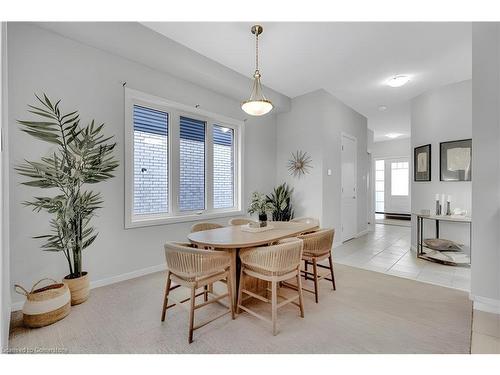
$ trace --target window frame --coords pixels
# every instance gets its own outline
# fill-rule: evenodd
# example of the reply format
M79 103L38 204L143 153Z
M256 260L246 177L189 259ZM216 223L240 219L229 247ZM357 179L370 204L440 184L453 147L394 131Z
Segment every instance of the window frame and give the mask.
M390 165L391 163L389 174L390 172L390 178L391 184L390 191L391 197L409 197L410 191L410 168L409 161L390 161ZM408 174L407 179L406 189L407 193L405 194L393 194L393 171L396 170L406 170ZM400 167L399 168L399 164L406 164L407 166L406 168ZM395 168L393 168L393 164L397 164Z
M242 214L243 178L243 159L244 121L235 119L145 93L131 88L125 88L124 112L125 128L125 164L125 228L133 228L182 222L186 222L240 215ZM159 214L133 215L134 179L134 130L133 109L134 105L138 105L168 113L167 153L168 177L168 212ZM205 210L180 211L179 206L180 180L180 116L205 121ZM213 209L213 129L215 125L229 128L233 130L233 156L234 160L233 171L233 194L234 206L230 208Z

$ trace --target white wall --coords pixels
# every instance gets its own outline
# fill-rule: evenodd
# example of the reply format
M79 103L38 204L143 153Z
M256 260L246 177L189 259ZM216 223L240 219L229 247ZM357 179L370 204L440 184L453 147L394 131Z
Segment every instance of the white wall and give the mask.
M473 73L472 96L473 118L473 155L472 159L473 167L472 185L473 229L471 284L471 295L474 300L475 308L500 314L500 177L500 118L498 109L500 104L500 56L500 29L498 23L473 23Z
M341 134L344 133L357 138L357 179L356 183L357 199L357 234L363 233L368 227L367 215L368 197L368 190L367 181L369 170L367 147L367 119L363 116L330 94L326 93L325 102L325 116L324 131L322 136L323 146L323 205L324 209L323 216L323 225L338 228L337 237L340 241L341 218ZM327 169L332 169L332 176L327 176Z
M471 81L467 80L442 87L425 93L413 99L411 103L411 150L422 145L431 143L431 182L413 182L413 159L411 163L411 206L412 212L418 212L422 209L430 209L432 213L435 208L434 200L436 194L452 195L452 209L457 207L471 211L471 182L441 182L439 174L439 147L441 142L472 138L472 86ZM468 244L469 239L467 226L461 227L457 224L443 224L440 228L440 237L456 240ZM412 217L412 246L416 245L416 221ZM425 228L426 236L434 236L433 223L428 222ZM476 179L474 168L472 168L472 180ZM477 146L473 144L473 150Z
M411 138L405 138L401 139L390 140L386 141L374 142L371 148L373 158L376 159L390 158L403 157L410 157L412 148L411 147Z
M9 254L9 222L8 218L9 206L8 178L9 174L8 165L8 143L6 140L8 136L7 109L7 74L6 23L0 23L0 117L2 141L0 156L0 207L0 260L1 264L0 287L1 294L0 304L1 308L0 349L6 348L8 344L9 327L11 303L10 277Z
M367 119L323 90L318 90L292 99L290 112L278 114L277 125L277 183L286 182L295 188L294 199L296 210L296 216L306 216L319 217L323 227L333 227L337 229L336 242L341 240L340 230L341 226L341 167L341 133L344 132L357 137L358 152L357 156L358 168L357 178L358 202L358 233L367 230L367 185L366 180L368 172L367 135ZM286 164L292 153L298 150L305 151L311 156L313 168L310 173L300 178L290 176ZM327 175L327 169L332 169L332 176Z
M83 44L30 24L22 23L8 23L9 103L10 182L11 264L11 284L18 283L30 287L34 281L47 276L61 278L68 273L63 254L40 251L40 241L32 240L31 236L48 232L49 215L41 213L35 214L20 204L41 191L20 185L21 179L12 168L24 159L35 160L50 150L46 145L19 131L15 119L28 118L27 105L33 103L33 93L44 91L53 98L62 98L62 108L68 111L78 109L82 119L89 120L93 118L106 123L105 132L114 136L117 143L116 155L121 162L115 178L93 188L102 192L105 204L94 222L100 233L97 241L84 253L84 269L88 271L92 282L103 280L139 270L164 265L163 244L167 240L184 240L192 223L182 223L124 230L124 102L122 82L126 81L129 87L185 104L199 104L201 108L227 116L240 119L244 118L238 101L197 85L122 57ZM269 191L274 186L276 173L276 115L272 114L261 118L250 118L245 122L244 203L252 190ZM21 301L21 296L14 295L14 301ZM184 64L188 67L192 61L186 60ZM227 218L218 221L223 223L227 222Z
M295 216L308 216L322 218L323 211L322 198L323 187L322 182L323 158L323 151L321 142L323 121L324 116L322 107L323 91L318 90L312 93L300 96L292 99L291 108L289 112L282 113L277 115L276 174L276 184L286 182L295 189L293 197L295 212ZM292 153L298 150L305 152L310 156L312 160L310 173L299 178L291 176L287 168L287 163Z

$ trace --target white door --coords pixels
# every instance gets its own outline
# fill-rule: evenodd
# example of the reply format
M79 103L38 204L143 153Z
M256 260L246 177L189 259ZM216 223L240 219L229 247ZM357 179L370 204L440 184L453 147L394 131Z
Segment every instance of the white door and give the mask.
M355 237L357 233L357 181L356 177L357 169L357 162L356 158L357 152L357 142L356 138L346 135L342 135L341 158L341 179L342 183L341 196L341 201L342 241L346 241Z
M402 213L406 214L410 213L409 175L409 158L405 157L406 158L401 158L385 159L385 213Z

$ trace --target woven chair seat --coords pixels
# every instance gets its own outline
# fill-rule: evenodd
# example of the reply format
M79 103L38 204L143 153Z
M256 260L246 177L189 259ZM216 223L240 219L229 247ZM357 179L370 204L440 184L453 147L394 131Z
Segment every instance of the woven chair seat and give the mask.
M304 251L302 258L304 260L312 261L315 257L316 260L322 260L327 258L330 256L331 252L329 251L322 254L314 253L309 253Z
M263 275L270 276L281 276L289 273L293 271L294 269L295 268L285 269L287 270L272 271L256 266L245 264L245 268L247 269Z

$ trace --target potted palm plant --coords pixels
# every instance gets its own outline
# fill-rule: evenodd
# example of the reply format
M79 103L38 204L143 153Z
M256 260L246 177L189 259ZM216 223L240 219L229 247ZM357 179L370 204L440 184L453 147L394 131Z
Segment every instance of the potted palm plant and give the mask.
M253 192L251 198L251 202L248 209L248 213L253 214L257 213L259 218L260 227L264 227L267 226L267 212L271 210L272 206L268 203L264 194L257 192Z
M290 188L285 182L275 188L271 194L266 196L267 200L270 204L272 208L272 217L273 221L290 221L294 216L294 212L291 201L291 197L293 192L293 188Z
M41 248L46 251L62 252L66 258L69 270L63 281L70 288L72 305L84 302L89 297L89 282L87 272L82 271L82 252L94 242L98 234L90 224L92 219L103 202L100 192L85 190L86 184L95 184L113 177L112 173L119 165L113 154L116 143L107 142L113 137L105 137L102 132L104 124L96 125L93 119L87 126L81 126L78 111L63 113L60 107L60 100L54 103L43 93L43 97L36 95L38 103L30 106L28 111L38 117L38 121L18 121L23 131L40 140L56 146L50 155L43 157L38 161L25 161L16 168L19 174L30 179L22 183L28 186L45 189L56 189L57 193L53 196L36 197L32 200L24 203L36 212L45 211L52 215L50 222L51 233L34 237L45 241Z

